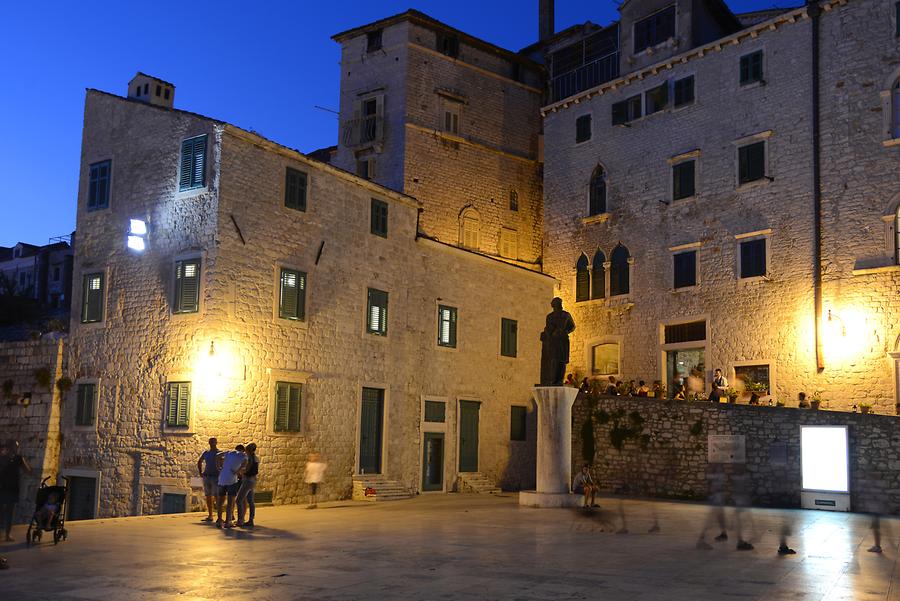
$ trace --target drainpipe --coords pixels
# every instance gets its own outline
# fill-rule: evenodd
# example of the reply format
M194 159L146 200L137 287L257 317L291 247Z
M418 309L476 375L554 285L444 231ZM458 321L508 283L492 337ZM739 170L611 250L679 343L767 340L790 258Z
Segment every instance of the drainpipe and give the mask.
M813 275L814 293L814 321L817 371L822 372L825 367L821 332L823 309L822 254L822 207L821 184L820 105L820 18L821 10L817 0L807 0L807 13L811 19L812 103L813 185L814 237L814 271Z

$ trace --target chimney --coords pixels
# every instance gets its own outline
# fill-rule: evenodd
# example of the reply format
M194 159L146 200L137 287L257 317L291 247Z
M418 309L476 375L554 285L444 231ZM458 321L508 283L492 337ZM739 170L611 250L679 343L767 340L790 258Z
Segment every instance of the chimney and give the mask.
M555 11L554 0L538 0L539 4L539 41L543 41L551 37L555 32L555 22L554 24Z
M175 85L155 77L139 72L131 80L128 85L127 98L134 99L151 104L168 108L173 108L174 104L174 97Z

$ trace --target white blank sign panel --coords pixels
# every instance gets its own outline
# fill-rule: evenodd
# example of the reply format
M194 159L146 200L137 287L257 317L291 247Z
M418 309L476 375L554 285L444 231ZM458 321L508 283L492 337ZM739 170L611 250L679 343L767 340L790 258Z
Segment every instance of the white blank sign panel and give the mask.
M847 426L801 426L802 488L806 490L841 492L849 492L848 459L848 433Z

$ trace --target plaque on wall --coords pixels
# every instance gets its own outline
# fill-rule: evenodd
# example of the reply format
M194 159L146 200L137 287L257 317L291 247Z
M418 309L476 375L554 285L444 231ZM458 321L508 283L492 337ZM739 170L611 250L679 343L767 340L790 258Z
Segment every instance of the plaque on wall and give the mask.
M708 435L708 463L746 463L746 441L744 435Z

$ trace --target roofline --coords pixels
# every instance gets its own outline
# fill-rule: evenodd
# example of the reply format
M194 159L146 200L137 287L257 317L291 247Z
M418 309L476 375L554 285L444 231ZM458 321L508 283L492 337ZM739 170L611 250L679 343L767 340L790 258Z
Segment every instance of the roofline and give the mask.
M555 33L549 37L535 42L519 50L520 53L528 53L538 49L544 46L552 44L568 35L575 33L580 29L583 32L590 27L597 28L588 35L592 35L608 28L619 24L619 21L613 21L606 25L600 25L589 20L582 23L577 23Z
M129 82L133 81L136 77L141 76L147 77L158 81L162 83L172 87L176 87L175 84L162 79L156 76L145 73L141 71L137 71L136 73Z
M221 125L227 124L226 122L204 115L181 109L153 104L133 98L126 97L94 88L86 88L86 93L95 93L104 96L110 97L124 102L133 103L142 106L151 108L162 111L180 113Z
M520 271L524 274L529 274L543 280L549 280L548 283L557 282L557 279L540 271L537 271L487 255L444 242L418 231L415 241L433 245L451 252L460 253L467 257L506 266Z
M718 51L728 45L737 45L747 38L755 38L767 31L775 31L779 25L790 24L809 19L808 5L790 10L706 44L691 49L648 66L630 72L615 79L585 90L541 108L541 115L545 116L549 113L568 108L571 104L577 104L593 97L654 75L661 71L670 69L676 64L680 64L701 58L709 51ZM844 3L848 0L827 0L823 3L829 11L832 6Z
M407 11L386 17L370 23L352 28L333 35L330 38L339 43L356 36L362 33L382 28L403 21L407 21L453 33L469 44L491 53L496 54L513 61L537 69L542 69L541 64L516 52L501 47L451 26L415 9L408 9Z

